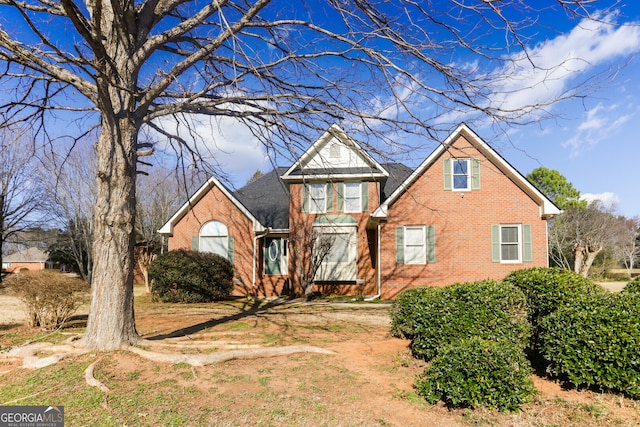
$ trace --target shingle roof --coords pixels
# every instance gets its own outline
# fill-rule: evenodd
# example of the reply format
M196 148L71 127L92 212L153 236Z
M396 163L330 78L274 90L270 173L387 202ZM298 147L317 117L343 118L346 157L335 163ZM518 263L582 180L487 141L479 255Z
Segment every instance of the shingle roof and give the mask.
M49 257L47 253L36 247L30 247L28 249L13 253L4 257L3 262L46 262Z
M288 187L279 177L286 172L288 168L282 167L278 167L236 191L233 194L254 216L263 226L276 229L287 229L289 226L289 192Z
M413 170L407 166L401 163L387 163L382 165L389 173L388 178L382 190L381 199L381 203L391 194L412 174Z

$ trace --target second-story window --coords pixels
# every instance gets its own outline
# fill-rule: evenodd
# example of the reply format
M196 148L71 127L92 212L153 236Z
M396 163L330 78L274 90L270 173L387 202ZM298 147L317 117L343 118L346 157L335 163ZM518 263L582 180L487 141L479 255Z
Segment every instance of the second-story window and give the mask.
M344 212L362 212L361 199L362 192L361 187L361 183L345 183L344 194Z
M322 183L323 184L312 184L309 186L309 190L310 204L309 202L310 209L310 213L325 213L327 209L327 193L326 184Z

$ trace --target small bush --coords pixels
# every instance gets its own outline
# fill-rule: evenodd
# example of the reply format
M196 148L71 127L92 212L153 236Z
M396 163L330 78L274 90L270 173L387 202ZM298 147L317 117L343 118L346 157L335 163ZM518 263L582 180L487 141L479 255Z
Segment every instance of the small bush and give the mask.
M522 348L527 347L530 334L530 326L527 320L527 309L524 295L520 290L512 286L489 280L480 282L462 283L440 288L434 288L430 291L414 292L409 295L416 299L415 303L404 303L403 307L412 307L412 313L406 312L402 325L404 333L410 332L413 338L410 346L414 357L429 360L436 356L440 348L455 341L476 336L484 339L496 341L505 340L515 343ZM399 322L396 329L401 329Z
M638 276L631 281L623 288L622 292L627 293L633 293L640 294L640 276Z
M45 270L33 272L25 272L12 275L7 278L7 286L11 287L25 305L28 325L34 327L39 326L46 330L52 330L60 326L74 314L81 304L85 302L88 298L89 287L86 282L56 271Z
M541 318L553 312L560 307L571 305L578 298L604 294L606 291L601 287L590 280L568 270L559 268L551 268L536 267L515 271L506 276L502 281L520 288L526 296L530 322L535 326Z
M593 388L600 391L622 392L634 398L640 398L640 353L637 348L640 341L640 295L632 293L616 293L596 296L576 302L574 306L564 306L541 320L539 327L539 351L548 364L547 372L563 381L566 385L581 388Z
M149 265L149 277L152 282L151 291L153 297L163 302L178 302L191 303L210 302L227 298L233 290L233 268L230 262L224 257L209 253L181 250L176 250L161 255Z
M439 288L433 287L420 287L408 289L399 294L395 299L390 310L391 325L390 330L390 334L395 337L401 338L412 339L416 331L418 314L422 308L423 304L428 304L439 291Z
M530 400L535 391L531 377L531 368L521 348L507 341L494 342L475 338L470 338L456 343L443 349L424 372L415 382L419 394L432 404L441 400L450 407L488 407L494 409L514 411Z

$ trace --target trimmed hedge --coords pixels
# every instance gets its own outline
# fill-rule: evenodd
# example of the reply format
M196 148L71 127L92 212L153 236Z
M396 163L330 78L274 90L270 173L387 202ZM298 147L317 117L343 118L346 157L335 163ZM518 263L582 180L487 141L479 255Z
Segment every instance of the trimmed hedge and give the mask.
M539 351L548 364L547 372L563 381L566 385L578 388L591 388L601 391L621 392L633 398L640 398L640 352L638 348L640 341L640 295L632 293L609 293L581 300L572 305L560 307L553 313L541 320L539 326Z
M450 407L477 407L482 406L494 409L514 411L529 401L535 390L531 376L532 370L521 348L507 341L493 342L471 337L445 348L433 359L431 364L417 380L415 384L419 394L432 404L440 400Z
M417 330L419 314L423 309L423 305L428 303L440 292L440 288L432 287L419 287L417 288L411 288L404 291L397 296L393 302L390 312L391 321L390 332L392 336L400 338L413 339Z
M151 292L154 298L163 302L176 302L193 303L210 302L228 298L233 290L233 268L230 262L225 258L215 254L185 250L176 250L161 255L149 265L149 276L152 283Z
M622 292L627 293L635 293L640 294L640 276L638 276L631 281L623 288Z
M474 336L493 341L507 340L523 349L528 345L530 334L530 325L527 320L527 312L525 296L518 288L495 281L488 281L461 283L439 288L423 288L419 291L411 290L403 292L394 303L391 329L396 336L412 337L412 341L410 347L414 356L426 360L432 359L444 345Z
M577 299L597 295L602 295L606 293L604 289L590 280L568 270L555 267L554 268L535 267L512 272L504 278L503 282L520 288L526 296L529 313L529 319L534 326L538 324L539 319L553 312L558 308L573 304Z

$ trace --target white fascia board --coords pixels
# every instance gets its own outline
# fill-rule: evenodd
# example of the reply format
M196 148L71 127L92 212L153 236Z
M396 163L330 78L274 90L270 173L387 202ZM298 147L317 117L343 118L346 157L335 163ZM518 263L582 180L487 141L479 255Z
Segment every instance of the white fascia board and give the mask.
M292 175L295 170L299 168L302 169L302 165L307 163L315 155L319 153L318 147L322 146L330 139L334 137L340 140L346 145L350 145L356 149L367 161L373 165L375 169L379 170L380 173L356 175L324 175L313 176L313 178L323 179L348 178L360 177L364 178L375 177L380 177L384 178L389 176L388 171L378 162L354 140L348 136L346 132L334 123L330 128L311 145L305 152L280 178L286 181L304 180L310 178L303 175Z
M181 206L176 212L157 232L161 234L172 236L174 227L177 222L188 213L190 209L198 203L199 201L211 188L216 187L248 218L252 221L254 230L257 232L264 231L266 228L247 210L245 206L241 203L227 190L225 186L221 184L219 180L212 176L190 197L188 201Z

